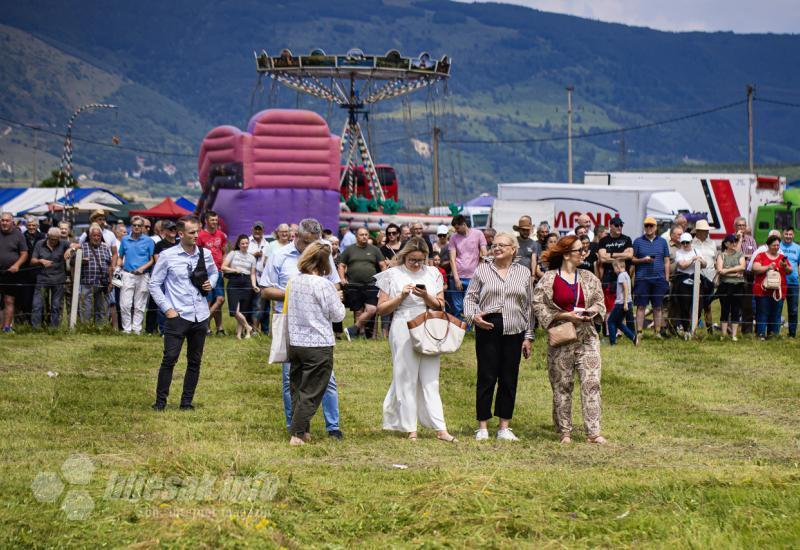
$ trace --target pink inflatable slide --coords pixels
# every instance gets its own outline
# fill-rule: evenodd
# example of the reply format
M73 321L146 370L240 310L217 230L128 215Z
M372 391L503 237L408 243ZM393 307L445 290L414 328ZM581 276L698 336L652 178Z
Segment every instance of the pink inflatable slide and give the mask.
M259 112L250 119L246 133L233 126L220 126L211 130L203 140L199 155L198 170L203 193L198 204L198 211L214 210L222 217L228 232L233 237L240 233L249 233L253 221L260 220L265 223L265 231L270 232L280 223L295 223L306 217L316 217L324 226L336 230L338 225L340 144L338 137L331 134L327 124L322 117L310 111L273 109Z

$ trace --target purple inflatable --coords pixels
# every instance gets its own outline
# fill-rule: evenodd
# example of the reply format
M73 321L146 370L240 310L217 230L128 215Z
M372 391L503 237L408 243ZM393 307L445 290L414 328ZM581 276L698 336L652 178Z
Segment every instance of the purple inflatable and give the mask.
M213 209L225 220L227 235L250 234L253 221L259 220L265 223L265 232L271 232L280 223L295 223L301 220L293 218L292 213L303 213L303 217L310 217L318 219L323 227L337 231L339 219L339 191L315 189L291 188L275 189L261 188L244 190L228 189L220 189L217 194Z
M334 230L338 229L340 144L339 137L331 135L325 120L317 114L309 111L272 109L260 112L252 117L245 133L233 126L221 126L211 130L202 143L198 160L198 172L203 192L197 206L197 213L213 210L219 213L223 227L230 236L250 232L252 222L259 220L264 222L266 232L272 232L279 223L295 223L306 217L315 217L326 227Z

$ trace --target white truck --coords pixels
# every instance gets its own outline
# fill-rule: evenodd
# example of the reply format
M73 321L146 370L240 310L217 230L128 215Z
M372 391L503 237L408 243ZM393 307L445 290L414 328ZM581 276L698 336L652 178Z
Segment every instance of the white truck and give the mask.
M589 185L558 183L500 183L498 187L497 197L492 210L492 226L499 230L506 229L510 218L515 224L520 214L531 215L535 224L546 220L559 234L566 234L576 226L577 218L583 214L589 215L592 225L609 225L610 220L617 215L631 228L640 228L645 216L653 216L662 224L670 222L680 211L688 209L689 205L681 195L670 189L655 190L643 187L611 187L607 185ZM551 215L547 218L537 216L543 207Z
M635 187L649 189L653 191L673 190L681 194L688 202L690 212L705 213L712 228L709 236L713 239L722 239L726 234L735 233L734 220L741 215L752 225L759 207L769 203L781 203L786 182L784 177L767 176L745 173L684 173L586 172L584 176L584 184L594 186L608 186L612 188L627 187Z

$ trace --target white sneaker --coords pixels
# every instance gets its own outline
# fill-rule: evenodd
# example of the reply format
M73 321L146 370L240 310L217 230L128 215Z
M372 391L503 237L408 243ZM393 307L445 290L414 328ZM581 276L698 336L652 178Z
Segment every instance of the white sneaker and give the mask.
M496 437L498 440L511 441L519 441L519 437L515 436L510 428L502 428L497 431Z
M488 440L489 436L488 430L486 429L477 429L475 437L476 441L481 441Z

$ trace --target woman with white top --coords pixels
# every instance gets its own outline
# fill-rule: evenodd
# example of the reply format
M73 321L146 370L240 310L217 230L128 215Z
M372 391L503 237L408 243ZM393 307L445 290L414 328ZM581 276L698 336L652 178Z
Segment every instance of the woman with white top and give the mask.
M260 291L256 282L256 266L257 260L254 255L248 252L249 236L242 234L237 237L235 248L226 256L221 267L222 271L228 279L227 291L230 316L235 318L237 322L236 337L241 340L243 331L246 338L250 338L253 330L247 319L252 301L253 293Z
M691 233L682 233L680 240L680 247L675 253L676 267L676 282L673 287L674 296L678 304L679 316L677 326L678 333L686 338L690 335L684 331L689 330L691 323L691 312L695 267L698 263L701 268L705 268L707 264L706 260L692 247L693 239Z
M330 258L331 250L328 244L319 241L308 244L297 262L299 274L292 279L287 288L288 356L291 365L289 373L292 411L290 429L291 436L290 445L303 445L310 439L309 424L321 403L333 371L333 353L335 342L332 324L343 321L346 312L341 299L341 294L332 282L325 278L331 273Z
M383 315L394 313L389 335L389 340L393 361L393 379L383 404L383 429L407 432L410 440L417 440L417 422L436 431L438 439L449 442L457 441L447 430L439 390L440 357L417 354L411 343L407 322L429 309L444 310L443 279L435 267L426 265L428 256L428 246L422 238L412 236L398 254L396 266L375 275L376 285L379 289L377 313Z

